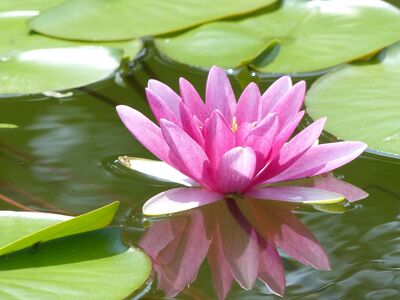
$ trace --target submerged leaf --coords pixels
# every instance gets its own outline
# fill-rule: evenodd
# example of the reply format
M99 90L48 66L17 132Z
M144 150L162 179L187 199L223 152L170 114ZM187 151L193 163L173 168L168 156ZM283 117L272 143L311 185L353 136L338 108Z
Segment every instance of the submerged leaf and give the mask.
M341 139L348 140L360 140L366 142L371 149L400 157L400 87L398 83L400 79L400 42L388 48L387 52L382 54L382 62L373 64L347 65L318 79L311 88L306 99L307 112L314 119L324 116L328 117L326 131Z
M209 23L178 35L164 37L156 40L156 45L162 53L179 62L200 67L210 67L215 64L228 68L236 67L249 62L257 57L252 67L262 72L277 73L307 72L325 69L346 62L361 58L387 46L400 39L400 11L392 5L379 0L364 1L360 0L348 1L344 0L312 1L286 0L281 7L275 10L243 19L229 21Z

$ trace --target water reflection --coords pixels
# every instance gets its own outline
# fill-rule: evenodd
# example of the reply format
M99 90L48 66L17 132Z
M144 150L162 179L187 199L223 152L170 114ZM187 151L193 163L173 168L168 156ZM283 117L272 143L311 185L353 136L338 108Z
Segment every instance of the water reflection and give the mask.
M153 259L154 269L157 274L157 286L169 297L174 297L195 280L203 261L207 259L211 272L212 284L219 299L225 299L235 281L245 290L253 289L256 279L264 283L270 293L283 296L285 288L285 271L277 248L282 249L285 253L301 263L320 270L330 270L329 260L324 250L312 233L304 226L293 212L295 205L274 201L263 201L251 199L238 200L228 199L217 203L174 216L168 219L153 221L151 225L140 239L138 245L148 253ZM323 186L336 192L345 193L353 201L363 198L368 194L351 185L338 180L331 175L317 177L315 180L306 180L303 185Z

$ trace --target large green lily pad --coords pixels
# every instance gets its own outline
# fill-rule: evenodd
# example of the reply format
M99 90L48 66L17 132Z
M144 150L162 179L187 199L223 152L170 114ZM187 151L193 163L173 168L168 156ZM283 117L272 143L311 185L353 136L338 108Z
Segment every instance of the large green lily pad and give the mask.
M35 299L48 300L52 299L69 300L85 300L89 299L104 300L117 300L124 299L144 284L151 271L151 261L146 255L137 249L125 245L122 240L120 227L111 227L95 231L66 237L46 242L37 246L0 257L0 298L5 300L26 299ZM22 230L29 231L32 223L29 216L26 222L17 222L18 227ZM8 239L12 238L11 234L1 234Z
M54 239L75 234L102 228L108 225L112 220L119 205L119 202L114 202L108 205L77 217L73 218L59 215L40 213L20 212L0 211L0 256L4 254L12 252L40 243Z
M307 113L315 120L323 116L328 116L326 131L343 140L359 140L367 143L370 148L400 157L400 43L396 43L381 54L382 62L378 63L345 66L318 79L312 86L306 98Z
M204 0L200 1L194 0L134 0L69 0L60 5L45 11L30 21L30 25L33 30L51 36L76 40L99 41L110 41L130 39L144 36L155 35L176 31L206 22L230 16L248 13L277 1L275 0L254 0L250 1L236 0Z
M0 3L0 13L2 12L19 11L33 11L46 9L57 5L65 1L66 0L1 0Z
M122 54L121 50L113 48L90 46L44 49L40 49L23 52L11 55L4 55L0 57L0 94L28 94L39 93L47 91L62 90L83 86L98 81L107 77L111 74L119 67Z
M51 38L30 32L25 22L37 12L32 11L19 16L0 16L0 59L0 94L28 94L73 88L89 84L105 78L113 73L119 66L123 51L125 57L134 57L140 50L143 44L138 40L132 40L121 42L96 43L69 41ZM52 56L48 61L47 56Z
M383 1L377 0L364 1L360 0L340 0L320 1L286 0L281 7L275 10L243 19L210 23L178 35L170 35L156 40L156 45L163 54L179 62L200 67L210 67L215 64L227 68L235 67L248 63L258 56L252 67L262 72L275 73L294 73L321 70L340 64L358 59L371 54L395 42L400 39L400 11L393 6Z

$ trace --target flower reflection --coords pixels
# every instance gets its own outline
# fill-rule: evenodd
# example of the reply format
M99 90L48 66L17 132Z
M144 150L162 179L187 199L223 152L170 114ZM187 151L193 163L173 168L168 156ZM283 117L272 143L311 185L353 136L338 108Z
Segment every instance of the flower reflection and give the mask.
M157 274L158 288L164 291L167 296L174 297L188 285L195 280L202 262L207 258L210 267L214 289L219 299L224 299L229 292L235 280L243 289L250 289L254 286L256 279L262 281L271 292L277 295L283 296L285 288L285 274L281 259L276 249L279 248L299 262L320 270L330 270L328 258L325 252L314 236L299 220L292 211L296 204L273 201L259 201L252 199L242 199L238 201L231 199L227 199L211 205L188 211L168 219L154 222L139 241L139 246L145 250L153 259L154 268ZM322 186L326 189L341 193L353 201L359 200L367 196L365 192L349 184L338 180L331 175L324 175L300 184L317 187Z

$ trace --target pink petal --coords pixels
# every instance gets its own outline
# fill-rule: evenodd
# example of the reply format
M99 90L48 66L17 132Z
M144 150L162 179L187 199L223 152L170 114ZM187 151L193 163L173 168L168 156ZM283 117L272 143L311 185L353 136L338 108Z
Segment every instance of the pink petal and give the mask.
M274 187L259 188L255 188L245 193L247 197L265 200L273 200L289 202L297 202L311 204L328 204L340 202L344 200L343 196L337 193L332 192L314 188L299 186L272 186Z
M221 194L209 191L203 189L193 188L176 188L161 193L149 199L143 206L142 210L145 215L162 215L174 213L187 210L212 203L220 200L225 197Z
M303 104L305 94L306 90L306 85L305 81L300 81L293 86L288 93L285 94L274 107L271 108L270 113L274 112L278 114L281 123L281 128L285 127L288 122L293 119L295 115L299 112Z
M293 119L289 121L287 125L278 133L275 139L272 150L271 151L271 159L273 159L279 152L282 147L292 135L295 130L300 123L304 115L305 111L299 111Z
M265 181L266 179L274 176L280 173L289 167L302 155L313 145L320 135L324 127L327 118L321 118L307 127L298 134L282 147L278 156L259 174L257 179L257 183Z
M174 115L178 116L179 114L179 103L181 102L181 98L168 86L163 83L156 80L149 80L148 85L148 89L152 91L152 93L158 96L168 108L172 111Z
M235 116L236 116L238 124L243 124L241 123L247 122L252 123L257 121L258 119L260 104L260 99L261 95L258 87L255 83L251 82L245 89L240 97L238 102Z
M276 176L265 181L267 183L279 182L314 176L328 172L341 166L349 162L359 156L367 147L366 143L351 141L347 141L345 142L341 142L317 145L313 146L303 155L288 168L284 171Z
M264 118L267 114L271 112L272 107L274 107L279 100L291 89L292 85L291 78L288 76L283 76L274 82L266 91L261 97L260 102L261 107L259 119Z
M242 192L249 184L253 178L255 172L256 162L256 155L253 149L249 147L244 148L242 147L236 147L225 153L222 157L220 161L219 165L217 169L216 176L218 178L219 186L220 190L224 193L237 192Z
M213 170L216 170L219 164L219 162L223 154L231 149L235 146L235 138L233 133L231 129L227 123L223 115L216 109L211 115L210 119L205 123L203 132L204 132L205 145L204 147L205 151L211 162Z
M177 124L181 124L180 123L179 113L177 116L170 108L157 94L153 93L150 89L146 88L146 96L150 107L158 123L160 123L160 119L164 118L165 119Z
M225 117L229 124L232 122L233 115L236 109L236 102L235 98L230 81L229 80L223 69L213 66L210 71L208 77L206 87L206 106L210 114L214 110L219 110Z
M204 103L196 90L190 82L183 78L180 78L179 80L181 97L188 109L192 114L197 116L197 118L203 122L208 118L208 115L206 107Z
M259 170L264 166L272 148L279 126L279 120L276 114L269 114L254 128L250 132L247 137L243 142L243 146L251 147L255 151L257 159L257 164L256 169Z
M322 175L314 178L313 187L324 190L338 193L344 196L349 202L354 202L366 198L369 194L363 190L349 183L343 181L336 178L331 173L326 175Z
M173 164L170 158L170 149L167 143L166 143L159 127L152 122L146 117L142 114L136 110L124 105L120 105L116 107L119 116L124 124L127 128L135 137L140 143L156 156L160 159L164 161L173 166L177 164Z
M259 252L257 236L254 230L240 212L233 200L227 200L229 209L221 210L220 214L219 223L221 236L221 240L224 253L229 265L234 278L239 284L243 288L248 290L252 288L256 279L258 273L259 259Z
M183 102L181 102L180 105L180 118L182 123L182 127L185 132L202 147L204 146L204 139L202 134L199 128L196 123L194 118Z
M235 145L238 146L242 146L244 141L247 137L248 135L254 127L254 123L248 123L246 122L239 125L237 130L235 133L235 141L236 139Z
M210 163L201 146L194 141L189 135L176 125L164 119L161 119L160 124L163 135L170 148L183 168L182 172L203 185L209 185Z
M291 207L287 205L276 202L272 203L268 201L252 201L253 205L250 205L252 218L248 218L256 228L258 233L268 240L272 239L276 245L277 245L289 255L298 261L306 265L309 265L317 269L324 270L330 270L329 261L325 252L319 243L312 234L299 220L291 211Z
M260 261L258 275L257 277L264 283L271 292L277 295L282 297L284 294L286 282L285 279L285 272L282 263L281 259L273 243L269 242L263 238L259 235L258 237L260 249ZM265 217L269 217L266 214Z
M233 281L233 277L230 268L229 264L225 256L223 249L221 235L220 230L218 224L213 231L213 237L211 245L207 256L212 276L212 280L213 286L215 290L219 300L225 299L231 288Z

